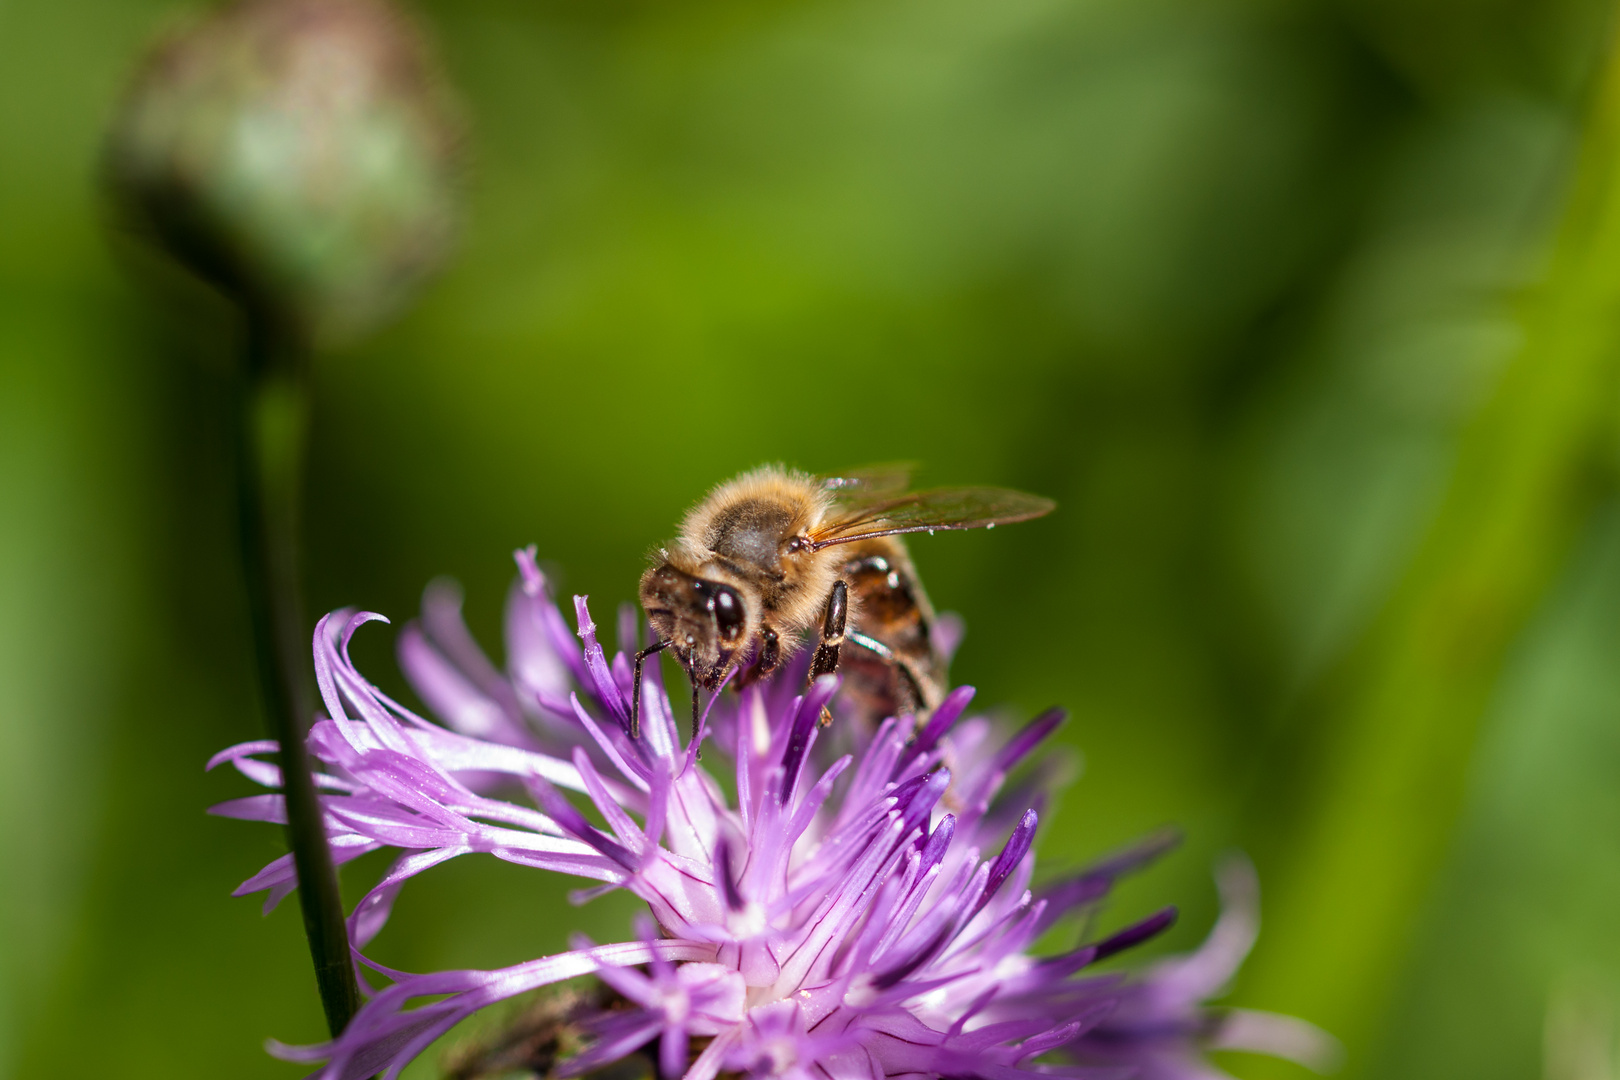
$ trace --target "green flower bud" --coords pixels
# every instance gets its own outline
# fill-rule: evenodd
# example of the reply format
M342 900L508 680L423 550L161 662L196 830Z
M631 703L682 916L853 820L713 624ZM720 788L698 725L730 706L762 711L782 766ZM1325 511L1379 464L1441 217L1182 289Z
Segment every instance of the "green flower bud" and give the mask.
M366 332L397 311L446 255L455 227L459 132L446 85L422 35L385 0L238 0L156 46L131 88L108 142L108 167L115 198L169 253L243 302L253 314L308 342L333 343Z

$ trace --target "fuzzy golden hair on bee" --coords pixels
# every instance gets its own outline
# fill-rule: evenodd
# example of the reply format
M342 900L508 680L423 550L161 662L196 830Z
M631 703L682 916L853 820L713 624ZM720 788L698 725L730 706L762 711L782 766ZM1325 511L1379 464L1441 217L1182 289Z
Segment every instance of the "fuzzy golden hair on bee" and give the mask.
M683 519L678 543L684 556L700 560L729 554L725 542L742 530L761 535L771 529L781 538L807 534L829 516L834 501L821 478L774 464L757 468L715 486ZM750 552L763 562L770 554L761 549Z
M676 541L660 548L640 584L640 597L654 641L634 658L631 733L636 735L639 673L646 657L669 648L696 687L715 692L734 675L744 682L767 677L801 645L816 642L809 678L837 672L848 640L855 693L874 714L935 707L945 689L945 659L934 648L927 633L933 614L899 534L940 529L979 528L1041 516L1053 507L1049 500L997 488L943 488L920 492L905 490L909 472L904 466L872 467L837 477L820 477L769 464L716 486L683 518Z

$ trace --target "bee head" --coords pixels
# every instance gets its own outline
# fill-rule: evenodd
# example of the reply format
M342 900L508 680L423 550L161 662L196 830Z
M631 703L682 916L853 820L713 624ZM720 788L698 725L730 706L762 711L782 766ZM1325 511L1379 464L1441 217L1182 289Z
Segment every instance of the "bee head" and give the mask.
M667 562L651 569L641 578L640 599L652 629L659 639L672 642L671 648L694 682L711 690L718 684L749 637L750 614L742 591L730 583L681 571Z

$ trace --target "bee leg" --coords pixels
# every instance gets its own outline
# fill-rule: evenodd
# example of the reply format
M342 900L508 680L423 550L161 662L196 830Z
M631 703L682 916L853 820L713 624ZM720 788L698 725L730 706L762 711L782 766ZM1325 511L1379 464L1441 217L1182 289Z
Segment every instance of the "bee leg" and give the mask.
M763 626L760 631L762 643L759 656L755 665L755 676L762 678L773 672L780 660L780 644L779 637L775 630L768 626Z
M646 658L661 651L671 645L672 641L659 641L635 653L633 663L632 693L630 715L630 738L639 739L640 726L639 719L643 663Z
M696 743L699 737L702 717L700 688L694 680L692 688L691 740L696 748L694 756L695 760L701 760L701 746Z
M780 660L780 639L775 630L767 625L760 628L760 645L749 666L740 670L736 685L740 689L770 675L776 668Z
M844 639L848 607L848 586L842 579L834 583L828 598L820 640L812 660L809 675L811 683L820 676L836 672L838 667L840 647ZM824 705L819 721L823 727L833 722L830 711Z
M848 636L851 643L859 646L873 653L896 670L901 677L897 682L898 697L909 699L898 702L900 712L913 711L925 708L929 696L924 690L923 677L911 662L895 653L888 645L867 635L851 631Z

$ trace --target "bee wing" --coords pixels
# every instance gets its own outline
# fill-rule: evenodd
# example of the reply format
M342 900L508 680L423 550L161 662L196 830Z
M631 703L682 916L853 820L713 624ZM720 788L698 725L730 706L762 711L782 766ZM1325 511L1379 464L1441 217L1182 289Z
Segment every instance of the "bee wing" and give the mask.
M835 493L840 504L863 505L875 500L891 499L904 492L916 467L913 462L893 462L865 466L843 472L836 476L823 477L822 482L824 489Z
M851 509L849 514L826 523L809 535L812 549L888 535L942 529L952 530L978 528L1033 519L1049 512L1056 506L1051 499L1007 489L987 487L960 487L910 493Z

